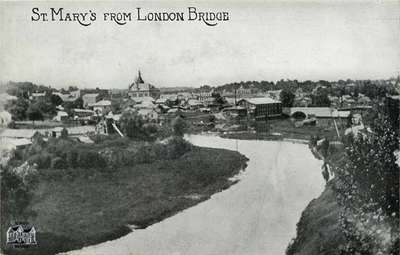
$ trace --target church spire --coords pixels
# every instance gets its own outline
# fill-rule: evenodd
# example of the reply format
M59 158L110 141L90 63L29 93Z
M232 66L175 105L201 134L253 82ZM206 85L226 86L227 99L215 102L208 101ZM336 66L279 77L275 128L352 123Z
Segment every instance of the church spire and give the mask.
M137 83L144 83L143 79L142 79L140 70L138 70L138 76L136 82Z

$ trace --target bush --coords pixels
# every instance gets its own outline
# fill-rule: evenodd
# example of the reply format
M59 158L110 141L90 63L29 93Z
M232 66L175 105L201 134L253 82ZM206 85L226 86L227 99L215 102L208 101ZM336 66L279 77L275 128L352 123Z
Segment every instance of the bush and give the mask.
M181 137L173 137L168 143L166 147L167 151L167 154L169 159L174 159L178 158L184 154L192 149L192 145Z
M86 150L79 150L77 164L79 167L86 168L103 168L107 166L107 164L104 158L102 158L100 154L96 151Z
M45 152L39 153L41 154L36 154L32 156L28 159L28 163L33 164L37 164L38 169L42 169L49 168L51 165L52 158L52 154L49 153L44 151Z
M64 127L61 132L61 136L59 136L63 139L67 139L68 137L68 130Z
M67 164L66 164L65 160L60 157L58 157L54 158L51 162L51 168L56 169L63 169L67 168Z
M147 140L153 141L156 140L158 132L158 125L153 123L148 123L150 124L145 124L143 127L145 135L146 133Z
M74 168L78 166L78 156L79 156L77 151L73 150L71 150L66 153L66 159L68 166Z
M173 120L172 125L174 133L174 135L182 137L186 131L188 127L187 123L186 122L182 117L178 116Z

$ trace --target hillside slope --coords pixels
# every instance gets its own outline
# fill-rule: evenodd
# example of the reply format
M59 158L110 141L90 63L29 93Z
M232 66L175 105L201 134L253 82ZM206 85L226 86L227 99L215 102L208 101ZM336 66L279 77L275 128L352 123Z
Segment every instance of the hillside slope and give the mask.
M339 250L338 247L344 242L344 236L340 231L338 223L339 215L339 207L336 201L335 195L332 189L333 184L329 182L324 191L317 199L312 200L303 212L300 220L297 225L297 236L291 243L287 249L287 255L330 255L339 254Z

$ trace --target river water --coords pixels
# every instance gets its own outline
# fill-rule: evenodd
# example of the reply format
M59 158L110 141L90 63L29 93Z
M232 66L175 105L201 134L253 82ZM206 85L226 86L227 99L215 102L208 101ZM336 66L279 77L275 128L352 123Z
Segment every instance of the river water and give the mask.
M296 223L300 220L301 213L310 201L320 195L324 187L324 182L320 171L321 162L315 159L306 145L277 141L235 140L203 135L192 135L187 138L194 144L200 146L237 150L249 158L248 167L240 176L240 181L225 191L213 195L210 199L177 214L145 229L135 231L121 238L67 253L70 254L139 255L222 255L227 254L248 255L284 255L288 242L296 235Z

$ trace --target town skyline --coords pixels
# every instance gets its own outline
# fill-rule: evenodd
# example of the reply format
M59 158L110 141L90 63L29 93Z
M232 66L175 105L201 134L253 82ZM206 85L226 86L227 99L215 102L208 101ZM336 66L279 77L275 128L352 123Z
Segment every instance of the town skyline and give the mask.
M94 24L87 28L68 23L34 23L30 21L31 9L35 7L43 8L58 7L47 3L39 3L34 6L26 5L21 9L18 3L1 3L5 8L1 8L3 23L0 30L3 36L0 62L3 67L0 71L1 82L16 81L28 81L38 84L60 88L72 85L84 88L107 88L126 89L135 78L140 68L146 81L158 87L199 87L203 85L217 86L232 82L249 81L274 81L285 79L304 81L351 79L356 80L367 80L387 79L399 76L400 52L398 46L398 11L400 6L399 2L355 2L349 3L327 2L319 3L301 2L294 4L267 2L231 6L226 3L211 4L201 3L197 7L203 10L213 9L228 10L231 18L228 22L211 28L199 23L130 23L124 26L116 26L112 24ZM109 3L77 5L73 3L67 3L61 6L70 11L95 8L98 12L111 9L117 11L126 10L135 7L127 3L113 4ZM152 10L162 9L175 10L185 7L183 3L163 4L140 4L143 9Z

